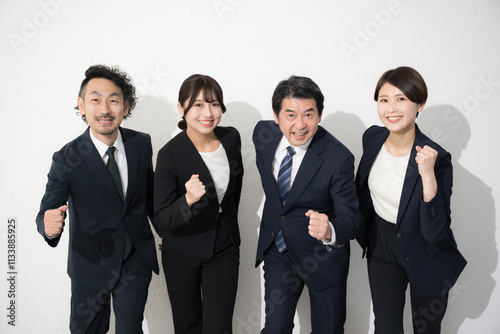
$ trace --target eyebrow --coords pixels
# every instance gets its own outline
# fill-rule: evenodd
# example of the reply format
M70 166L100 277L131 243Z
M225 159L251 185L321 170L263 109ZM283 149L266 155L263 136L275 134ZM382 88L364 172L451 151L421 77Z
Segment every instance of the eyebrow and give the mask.
M314 108L312 108L312 107L304 111L305 112L315 111ZM294 110L290 109L286 109L285 112L297 112Z
M93 91L88 94L93 95L103 96L103 94L97 91ZM115 92L112 93L108 95L108 97L112 97L116 96L121 97L121 95L119 93Z
M393 96L402 96L406 95L402 93L400 94L396 94ZM389 95L379 95L379 99L381 97L389 97Z

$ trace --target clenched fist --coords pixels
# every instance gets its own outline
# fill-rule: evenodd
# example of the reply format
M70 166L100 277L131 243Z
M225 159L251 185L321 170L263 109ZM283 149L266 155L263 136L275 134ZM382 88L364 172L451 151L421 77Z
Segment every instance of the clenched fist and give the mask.
M187 203L190 207L195 203L199 201L201 198L206 192L205 186L199 179L199 175L195 174L193 174L190 179L186 182L185 186L186 190L186 195L185 195Z
M64 205L59 208L45 211L44 216L44 220L45 234L50 237L54 237L61 233L62 229L64 225L64 215L68 207L67 205Z
M308 229L311 236L321 241L326 239L326 240L330 241L332 237L332 233L328 217L327 215L313 210L308 210L305 215L310 218Z

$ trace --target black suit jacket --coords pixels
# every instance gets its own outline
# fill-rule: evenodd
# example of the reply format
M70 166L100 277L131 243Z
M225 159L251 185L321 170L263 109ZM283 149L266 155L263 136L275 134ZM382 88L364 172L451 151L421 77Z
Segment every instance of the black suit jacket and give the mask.
M126 229L137 252L154 272L159 273L154 240L148 219L153 217L153 207L152 202L153 188L152 149L149 135L120 127L127 159L128 173L128 184L125 204L121 200L105 164L91 140L88 128L83 134L63 147L60 151L54 153L45 192L36 221L39 232L50 246L56 247L64 233L53 239L46 238L44 230L44 214L46 210L58 208L68 202L69 230L68 275L78 284L93 289L108 289L117 281L123 261L124 235Z
M219 210L219 204L213 180L208 169L199 153L184 130L168 142L158 153L155 179L154 198L155 217L160 233L163 238L163 247L178 253L200 258L210 258L213 254ZM214 131L223 146L226 153L230 167L230 180L224 197L220 205L222 209L224 219L227 224L235 247L240 247L240 237L237 218L242 184L243 168L241 153L241 140L238 131L231 127L216 127ZM199 174L199 178L206 188L206 194L196 203L189 207L185 198L186 191L185 184L193 174Z
M398 252L414 282L427 294L438 297L447 292L455 283L466 264L465 260L458 250L450 225L451 221L450 199L452 191L452 172L451 155L441 147L426 136L416 127L416 136L410 156L402 191L396 225L395 238ZM389 134L389 130L384 127L372 126L363 134L363 156L360 162L356 178L357 190L364 222L357 240L365 251L367 247L367 226L373 223L375 213L368 185L368 177L372 166L381 148ZM421 147L428 145L438 151L438 156L434 168L438 186L438 193L429 203L423 202L423 190L422 183L415 158L417 145Z
M347 148L323 128L320 125L310 144L292 185L285 207L282 206L275 178L271 170L275 152L282 136L279 126L273 121L260 121L254 129L253 140L256 151L256 161L261 177L262 184L266 197L261 222L256 261L256 267L263 261L264 253L274 241L277 232L281 229L289 253L296 265L302 268L302 277L307 285L316 289L327 288L347 279L350 252L349 241L355 238L360 227L361 219L354 183L354 157ZM310 236L308 232L309 218L304 215L310 209L327 214L334 227L336 236L336 245L331 251L320 241Z

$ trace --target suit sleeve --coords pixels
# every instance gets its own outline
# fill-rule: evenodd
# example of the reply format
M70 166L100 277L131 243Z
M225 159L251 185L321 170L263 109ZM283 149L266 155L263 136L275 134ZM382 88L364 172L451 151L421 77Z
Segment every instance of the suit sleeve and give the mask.
M36 218L37 230L44 238L47 243L52 247L56 247L58 244L64 229L64 227L59 235L54 238L48 238L45 234L44 217L45 211L58 208L59 207L66 204L69 198L70 192L70 186L68 183L68 176L71 171L69 167L63 162L64 160L60 153L58 152L53 154L52 163L48 176L48 181L46 185L45 193L40 204L40 210Z
M354 181L354 156L350 153L341 160L339 165L334 173L330 187L330 196L333 201L333 206L335 217L332 223L335 229L336 241L336 245L341 245L356 237L360 229L361 221L361 214L360 214Z
M147 176L146 203L148 216L156 232L160 234L159 230L154 218L154 175L152 159L152 152L151 139L149 135L148 136L147 146L148 150L148 157Z
M451 218L450 200L452 192L452 173L451 154L447 153L443 156L437 159L435 169L435 175L438 187L438 191L434 198L428 202L421 200L420 211L421 232L426 240L431 243L435 243L446 238L450 230Z
M235 205L237 209L239 208L239 204L240 202L244 171L243 168L243 163L241 151L241 138L239 134L238 132L237 139L237 143L236 147L237 153L237 168L239 169L234 172L238 173L235 186L235 191L234 195Z
M154 181L154 198L155 220L158 227L160 236L164 236L165 232L176 228L186 223L199 212L196 207L196 203L190 208L184 196L186 191L178 186L178 174L176 170L177 166L175 161L169 154L167 150L163 149L158 153L157 163Z

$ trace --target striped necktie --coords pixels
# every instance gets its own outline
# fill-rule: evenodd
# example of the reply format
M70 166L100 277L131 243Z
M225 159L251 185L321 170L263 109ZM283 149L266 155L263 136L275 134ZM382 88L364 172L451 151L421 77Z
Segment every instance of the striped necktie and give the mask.
M292 165L292 156L296 153L293 147L289 146L287 148L287 153L281 163L277 179L277 184L283 207L284 207L288 198L290 190L290 186ZM281 229L280 229L275 239L275 243L280 253L283 253L286 249L286 244L285 244Z

